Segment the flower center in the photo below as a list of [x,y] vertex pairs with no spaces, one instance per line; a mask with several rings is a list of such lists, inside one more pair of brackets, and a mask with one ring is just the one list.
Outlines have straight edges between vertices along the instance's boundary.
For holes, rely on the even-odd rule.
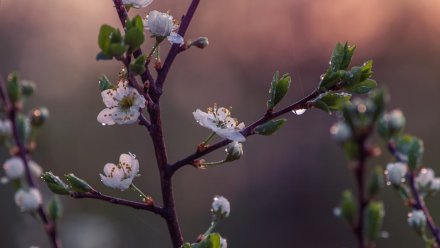
[[131,108],[134,104],[134,100],[135,102],[134,96],[127,96],[123,97],[120,101],[119,104],[118,104],[121,109],[121,110],[126,111],[130,109],[130,106]]

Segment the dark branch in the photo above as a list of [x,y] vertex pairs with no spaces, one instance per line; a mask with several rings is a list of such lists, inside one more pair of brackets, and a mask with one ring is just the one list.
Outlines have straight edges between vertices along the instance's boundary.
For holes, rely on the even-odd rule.
[[153,205],[147,205],[146,203],[127,200],[110,196],[102,194],[98,192],[73,192],[70,196],[74,198],[82,199],[83,198],[88,198],[95,199],[108,202],[112,204],[119,205],[121,205],[129,207],[136,209],[146,210],[161,216],[163,217],[164,213],[163,209],[159,207],[157,207]]

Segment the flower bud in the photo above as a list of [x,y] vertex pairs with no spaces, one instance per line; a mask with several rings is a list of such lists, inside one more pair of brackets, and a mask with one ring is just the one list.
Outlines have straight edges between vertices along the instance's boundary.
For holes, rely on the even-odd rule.
[[387,176],[387,180],[391,183],[395,185],[397,185],[401,184],[404,179],[408,169],[406,164],[399,162],[395,162],[397,163],[389,163],[385,172],[386,176]]
[[337,142],[342,143],[348,140],[352,137],[352,132],[350,128],[345,122],[340,121],[336,123],[330,128],[330,132],[333,137]]
[[227,154],[225,161],[228,162],[240,159],[243,154],[243,151],[242,144],[236,141],[233,142],[228,144],[228,145],[225,150]]
[[41,127],[45,122],[49,116],[49,111],[48,109],[44,107],[40,107],[40,108],[33,109],[31,112],[31,125],[35,127]]
[[388,117],[389,127],[393,132],[398,132],[402,131],[405,126],[406,122],[406,120],[404,116],[402,111],[398,109],[395,109],[388,113]]
[[212,208],[211,210],[215,217],[219,219],[222,219],[228,217],[230,213],[230,204],[228,200],[222,196],[215,196],[213,200],[214,200],[212,204]]
[[19,189],[16,193],[14,198],[17,205],[23,213],[24,212],[29,212],[37,210],[42,203],[42,198],[41,194],[38,189],[34,188],[31,188],[28,190]]
[[382,202],[377,202],[373,201],[368,204],[368,205],[365,211],[364,221],[367,237],[370,242],[372,242],[379,238],[384,216],[385,216],[385,212],[384,207]]
[[36,88],[36,86],[34,82],[33,81],[25,80],[21,80],[20,82],[22,90],[22,94],[27,97],[31,96],[34,92]]
[[12,180],[15,179],[21,178],[23,176],[25,168],[21,158],[17,157],[13,157],[9,159],[3,164],[3,168],[7,177]]
[[194,41],[193,41],[189,44],[190,48],[191,46],[195,46],[201,49],[203,49],[209,45],[209,41],[207,37],[200,37]]
[[435,173],[432,169],[428,168],[424,168],[420,170],[420,172],[415,179],[416,184],[419,189],[426,189],[431,186],[431,185],[435,178]]
[[417,232],[418,232],[422,231],[425,227],[426,223],[426,217],[423,211],[421,210],[414,210],[410,213],[408,213],[408,217],[407,221],[410,227],[414,228]]
[[79,178],[72,173],[65,175],[66,179],[70,185],[74,192],[89,192],[93,191],[93,188],[84,180],[80,178]]
[[56,176],[51,172],[46,172],[42,174],[42,178],[47,184],[49,188],[52,192],[57,194],[66,195],[70,194],[70,190],[67,184],[66,184],[57,176]]

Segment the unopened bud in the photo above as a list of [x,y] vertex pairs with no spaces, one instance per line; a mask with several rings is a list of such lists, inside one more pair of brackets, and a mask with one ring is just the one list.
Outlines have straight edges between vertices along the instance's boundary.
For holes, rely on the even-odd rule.
[[385,173],[387,177],[387,179],[391,184],[398,185],[402,183],[403,182],[408,169],[407,165],[403,163],[399,162],[395,162],[397,163],[390,163],[387,165]]
[[39,107],[41,108],[37,108],[31,111],[31,122],[32,126],[37,127],[41,127],[46,121],[49,116],[49,111],[48,109],[44,107]]
[[407,221],[410,227],[414,228],[417,232],[422,232],[426,225],[426,217],[423,211],[421,210],[413,210],[412,212],[408,213],[408,217]]
[[80,178],[79,178],[72,173],[65,175],[65,177],[68,182],[73,190],[73,191],[78,192],[90,192],[95,190],[84,180]]
[[342,143],[348,140],[352,137],[352,132],[350,128],[345,122],[340,121],[336,123],[330,128],[330,132],[333,137],[337,142]]
[[35,91],[36,87],[35,83],[33,81],[25,80],[21,80],[20,82],[22,90],[22,94],[27,97],[31,96]]
[[229,143],[225,150],[227,154],[225,161],[228,162],[240,159],[243,154],[243,151],[242,144],[236,141]]
[[47,184],[49,188],[52,192],[57,194],[66,195],[70,194],[70,191],[68,185],[63,182],[58,176],[56,176],[51,172],[44,172],[41,177]]
[[225,197],[221,196],[215,196],[213,200],[212,207],[212,212],[216,218],[221,219],[228,217],[230,213],[230,203]]
[[189,46],[192,47],[190,46],[195,46],[201,49],[203,49],[209,45],[209,41],[207,37],[200,37],[194,41],[191,42]]

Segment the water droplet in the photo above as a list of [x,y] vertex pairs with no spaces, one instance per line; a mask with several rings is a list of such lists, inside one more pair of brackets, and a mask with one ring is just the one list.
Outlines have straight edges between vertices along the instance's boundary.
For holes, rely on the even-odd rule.
[[100,123],[103,125],[101,126],[106,126],[106,124],[104,123]]
[[388,186],[392,185],[390,184],[392,183],[388,181],[386,184]]
[[292,114],[293,113],[296,115],[301,115],[305,113],[307,109],[299,109],[295,110],[292,110]]
[[323,80],[324,79],[324,75],[321,75],[320,78],[320,80]]

